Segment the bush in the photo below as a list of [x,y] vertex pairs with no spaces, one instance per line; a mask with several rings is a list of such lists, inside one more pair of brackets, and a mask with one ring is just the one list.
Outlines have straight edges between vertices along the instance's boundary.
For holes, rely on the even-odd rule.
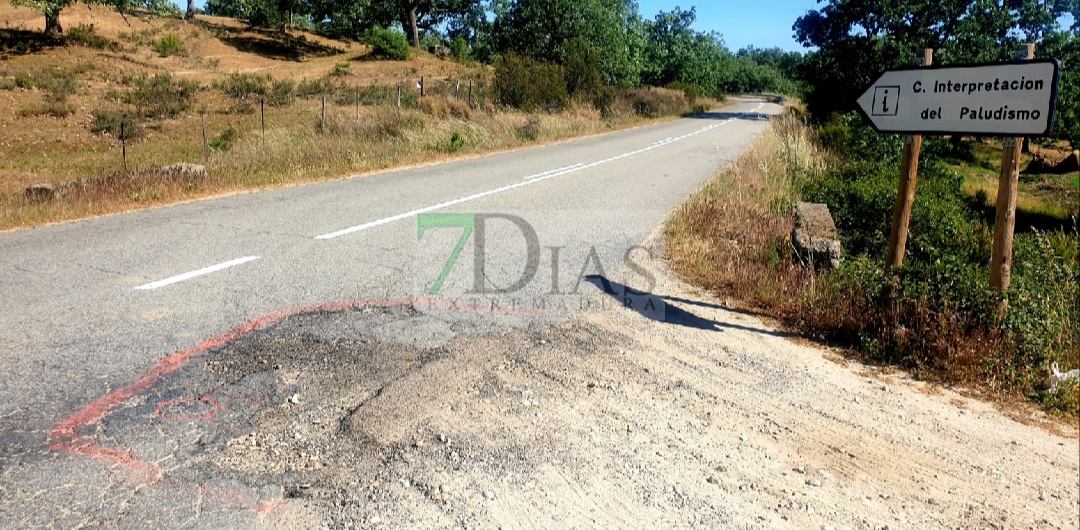
[[678,91],[652,88],[654,89],[633,89],[627,95],[636,114],[648,118],[656,118],[664,116],[682,115],[690,109],[684,94]]
[[269,90],[265,96],[266,103],[272,106],[286,106],[293,103],[296,95],[296,82],[290,79],[273,80]]
[[616,89],[612,87],[600,87],[593,97],[593,106],[600,112],[603,119],[609,119],[613,114],[613,107],[618,95]]
[[42,101],[25,105],[20,111],[19,115],[24,117],[35,116],[49,116],[59,118],[67,117],[75,112],[74,106],[64,101],[53,100],[47,97]]
[[174,55],[183,55],[185,52],[185,48],[183,42],[179,36],[171,32],[165,34],[162,38],[154,43],[154,47],[161,57],[168,57]]
[[135,115],[128,111],[124,110],[102,109],[98,109],[93,112],[94,119],[90,126],[90,131],[94,134],[98,135],[106,133],[110,134],[118,139],[122,136],[124,140],[134,140],[142,137],[142,130]]
[[454,131],[451,136],[448,143],[444,147],[445,152],[450,153],[455,153],[459,151],[463,148],[465,144],[465,140],[463,136],[458,132]]
[[411,55],[411,49],[404,34],[400,32],[382,28],[375,28],[367,32],[364,40],[372,49],[372,56],[377,59],[392,60],[408,60]]
[[216,151],[229,151],[239,140],[241,135],[238,129],[237,129],[231,124],[223,130],[211,140],[209,142],[210,148]]
[[540,134],[540,126],[539,121],[533,118],[527,122],[516,130],[518,138],[523,141],[536,141]]
[[213,83],[214,88],[222,91],[228,95],[241,100],[251,94],[256,94],[262,96],[267,95],[267,86],[271,79],[269,75],[260,75],[236,72],[227,75],[225,79]]
[[456,98],[442,97],[425,97],[420,102],[420,108],[425,113],[440,119],[445,119],[451,117],[466,120],[472,119],[472,110],[467,103]]
[[559,111],[567,107],[569,99],[562,69],[557,65],[542,62],[510,52],[496,63],[494,88],[495,98],[498,103],[528,111],[543,110],[549,112]]
[[199,84],[192,81],[175,80],[171,74],[161,73],[151,77],[136,78],[134,90],[124,96],[124,102],[136,106],[137,112],[140,116],[153,119],[162,118],[172,118],[190,109]]
[[96,33],[94,25],[86,26],[80,24],[78,27],[68,29],[65,39],[66,43],[80,45],[95,49],[116,52],[123,51],[120,44]]
[[450,54],[453,59],[459,62],[465,62],[469,60],[470,51],[468,43],[463,37],[459,35],[450,43]]

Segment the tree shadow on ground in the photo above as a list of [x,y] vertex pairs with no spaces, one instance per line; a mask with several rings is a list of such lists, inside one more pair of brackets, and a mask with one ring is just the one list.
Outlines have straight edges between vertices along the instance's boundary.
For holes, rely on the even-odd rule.
[[692,305],[717,309],[728,309],[713,304],[637,291],[625,285],[612,281],[601,275],[589,275],[585,280],[594,285],[605,294],[612,297],[621,305],[653,321],[695,329],[720,332],[732,329],[785,338],[795,336],[791,334],[763,328],[730,323],[719,322],[701,317],[679,306],[682,305]]
[[41,32],[6,28],[0,30],[0,58],[12,55],[24,55],[41,52],[50,49],[63,46],[65,41],[47,36]]
[[341,49],[310,41],[303,37],[268,29],[256,28],[237,29],[200,20],[200,25],[213,34],[222,42],[240,52],[253,54],[270,59],[294,61],[298,62],[310,57],[322,57],[335,55],[345,52]]
[[761,121],[769,121],[771,115],[767,114],[750,112],[746,113],[728,112],[716,112],[714,111],[688,115],[684,117],[692,119],[702,119],[723,121],[732,120]]

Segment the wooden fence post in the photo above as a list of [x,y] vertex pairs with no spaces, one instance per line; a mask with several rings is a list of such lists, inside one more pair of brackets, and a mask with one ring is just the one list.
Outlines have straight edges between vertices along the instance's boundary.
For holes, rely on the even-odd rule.
[[[909,224],[915,195],[919,158],[921,150],[922,139],[921,135],[905,135],[897,198],[890,230],[889,244],[886,259],[886,270],[902,267],[906,250]],[[931,66],[933,57],[933,49],[923,49],[919,61],[919,66]]]
[[260,96],[260,105],[261,125],[261,129],[262,143],[265,144],[265,98],[262,96]]
[[321,132],[326,133],[326,95],[324,94],[321,100],[322,104],[321,109]]
[[120,129],[120,137],[122,148],[122,157],[123,171],[126,173],[128,169],[126,158],[126,141],[125,124],[121,118]]
[[[1003,138],[1004,146],[999,181],[999,187],[996,204],[996,213],[992,254],[990,282],[992,288],[1000,295],[1008,290],[1011,278],[1011,270],[1019,173],[1024,137],[1016,138]],[[1015,60],[1033,60],[1035,55],[1035,44],[1024,44],[1016,51]]]
[[210,155],[208,140],[207,131],[206,120],[206,116],[204,113],[202,116],[202,135],[204,151],[204,158],[208,160]]
[[399,84],[397,87],[397,107],[399,108],[401,107],[402,95],[402,86]]

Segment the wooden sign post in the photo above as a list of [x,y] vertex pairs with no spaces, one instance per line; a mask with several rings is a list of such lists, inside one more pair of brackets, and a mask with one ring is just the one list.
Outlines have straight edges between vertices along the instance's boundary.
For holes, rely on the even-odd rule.
[[[906,250],[909,224],[914,200],[922,139],[922,135],[905,135],[898,192],[891,226],[888,250],[886,256],[886,270],[902,267]],[[917,66],[931,66],[933,57],[933,49],[923,49]]]
[[[990,285],[999,295],[1007,291],[1011,280],[1011,270],[1015,224],[1018,181],[1024,137],[1008,137],[1003,139],[1004,148],[999,179],[999,187],[996,204],[996,214],[991,263]],[[1034,60],[1034,44],[1024,44],[1017,50],[1015,58],[1019,60]]]
[[1054,121],[1061,65],[1056,59],[1034,60],[1034,44],[1025,44],[1019,49],[1014,60],[1008,62],[945,66],[931,66],[932,50],[923,50],[923,63],[919,67],[894,69],[882,73],[857,99],[857,109],[878,133],[906,134],[898,193],[886,259],[886,269],[902,266],[915,190],[921,135],[970,135],[1003,137],[1004,151],[996,206],[997,212],[991,262],[991,287],[1000,294],[1008,290],[1010,280],[1020,159],[1024,138],[1049,135]]

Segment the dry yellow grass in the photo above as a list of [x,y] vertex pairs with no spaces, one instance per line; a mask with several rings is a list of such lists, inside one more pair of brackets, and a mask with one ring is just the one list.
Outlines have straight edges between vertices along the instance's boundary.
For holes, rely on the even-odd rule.
[[[411,61],[371,61],[363,45],[329,40],[295,31],[285,44],[276,34],[247,31],[241,22],[203,16],[193,23],[178,20],[129,17],[127,22],[110,10],[75,4],[60,15],[65,29],[94,26],[94,33],[116,42],[109,50],[68,44],[28,54],[8,53],[0,56],[0,230],[159,205],[231,191],[319,180],[528,146],[646,123],[630,109],[605,120],[591,106],[576,104],[563,113],[532,115],[497,108],[490,102],[489,67],[440,60],[420,51]],[[196,182],[160,183],[148,178],[117,178],[123,167],[120,142],[113,134],[92,134],[89,129],[99,109],[120,109],[117,96],[132,91],[132,79],[162,73],[200,85],[189,110],[171,119],[155,119],[143,125],[145,136],[126,143],[127,168],[136,172],[183,161],[207,165],[209,177]],[[212,86],[235,73],[270,75],[274,80],[290,79],[299,84],[326,79],[353,90],[379,86],[388,94],[403,86],[405,108],[385,100],[357,109],[351,90],[334,90],[327,99],[325,129],[321,123],[322,98],[298,98],[291,104],[266,108],[264,137],[256,98],[239,101]],[[66,101],[75,111],[67,117],[21,115],[20,110],[42,105],[43,90],[14,87],[16,76],[49,69],[77,72],[78,88]],[[36,11],[0,4],[1,29],[18,38],[41,30],[43,19]],[[67,193],[51,201],[35,202],[23,196],[26,187],[47,182],[58,186],[77,181],[79,193]],[[151,44],[167,32],[180,36],[186,53],[162,58]],[[231,134],[231,147],[204,152],[202,125],[204,118],[208,140]],[[539,125],[535,139],[517,134],[529,122]],[[423,75],[428,95],[417,104],[416,83]],[[465,141],[458,149],[446,148],[455,133]],[[467,100],[470,82],[476,87],[471,106]]]

